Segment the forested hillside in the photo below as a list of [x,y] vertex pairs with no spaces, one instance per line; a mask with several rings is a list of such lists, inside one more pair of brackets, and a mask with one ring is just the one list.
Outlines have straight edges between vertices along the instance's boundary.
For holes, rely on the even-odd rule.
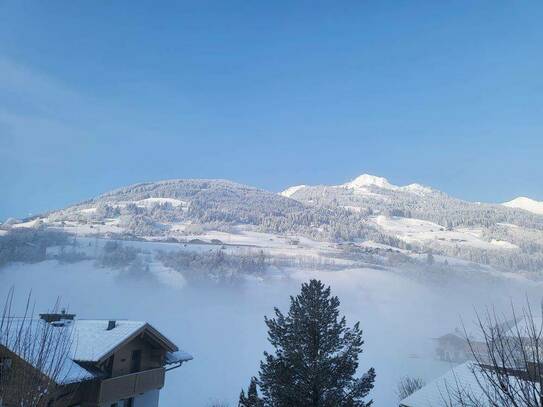
[[435,254],[467,260],[505,270],[519,270],[537,272],[543,270],[543,215],[499,204],[475,203],[453,198],[442,192],[420,185],[394,186],[385,179],[368,175],[363,175],[348,183],[334,186],[305,186],[292,187],[279,194],[224,180],[171,180],[133,185],[112,191],[70,207],[21,221],[11,220],[2,225],[3,233],[23,228],[60,229],[69,233],[126,239],[145,239],[169,241],[186,241],[205,237],[214,231],[232,236],[246,230],[281,236],[289,236],[293,242],[300,237],[333,244],[379,245],[416,254]]

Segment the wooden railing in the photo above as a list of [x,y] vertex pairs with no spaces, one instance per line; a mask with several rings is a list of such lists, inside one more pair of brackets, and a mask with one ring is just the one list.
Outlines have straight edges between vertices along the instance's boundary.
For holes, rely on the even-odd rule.
[[150,390],[159,389],[164,386],[165,374],[165,368],[158,368],[112,378],[101,381],[98,400],[99,403],[104,403],[111,402],[132,397]]

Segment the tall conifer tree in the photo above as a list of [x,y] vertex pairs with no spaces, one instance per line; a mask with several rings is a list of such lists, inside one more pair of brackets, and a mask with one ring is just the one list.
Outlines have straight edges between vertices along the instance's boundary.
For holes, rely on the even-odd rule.
[[239,400],[238,407],[263,407],[263,401],[259,398],[257,388],[257,380],[253,377],[251,380],[248,390],[246,397],[245,393],[242,389]]
[[288,315],[283,315],[279,309],[275,308],[275,318],[265,320],[269,330],[269,341],[276,350],[272,353],[264,352],[265,359],[261,364],[259,382],[265,406],[282,407],[366,407],[372,405],[372,401],[364,401],[374,385],[375,373],[373,367],[359,377],[355,376],[359,365],[358,358],[362,351],[362,332],[357,322],[351,329],[347,327],[345,317],[339,317],[339,299],[331,294],[330,288],[323,285],[320,281],[313,280],[302,285],[301,293],[292,298]]

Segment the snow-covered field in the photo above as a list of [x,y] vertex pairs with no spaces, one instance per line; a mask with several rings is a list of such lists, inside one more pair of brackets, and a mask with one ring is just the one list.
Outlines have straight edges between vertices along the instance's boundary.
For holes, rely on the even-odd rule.
[[[228,245],[253,246],[267,248],[273,254],[291,256],[318,256],[317,252],[324,254],[337,253],[337,249],[333,243],[316,241],[300,236],[284,236],[255,231],[248,227],[236,226],[229,232],[202,229],[199,225],[195,225],[190,222],[163,225],[169,232],[163,237],[143,236],[149,240],[163,240],[167,238],[175,238],[185,240],[198,239],[208,242],[215,240]],[[385,232],[393,235],[407,243],[426,245],[438,244],[447,246],[466,247],[488,250],[519,250],[518,246],[505,240],[484,239],[482,229],[474,228],[457,228],[453,230],[447,230],[444,226],[428,221],[413,218],[395,217],[379,215],[371,218],[370,222]],[[47,217],[26,222],[13,225],[14,228],[29,227],[35,227],[42,223],[50,227],[57,228],[76,235],[85,236],[116,234],[126,233],[118,218],[112,218],[100,223],[73,221],[56,222]],[[168,203],[174,206],[186,207],[186,203],[178,200],[163,198],[149,198],[138,202],[118,203],[118,206],[134,203],[141,207],[150,207],[158,203]],[[82,214],[87,214],[96,210],[95,207],[79,209]],[[347,207],[345,209],[360,210],[360,208]]]
[[[525,293],[535,297],[540,287],[525,282],[492,280],[473,280],[469,282],[445,280],[439,284],[418,282],[407,278],[406,274],[368,269],[349,269],[331,272],[292,269],[288,274],[263,280],[248,280],[238,285],[199,284],[193,285],[164,274],[167,270],[157,271],[160,265],[152,265],[150,274],[135,276],[105,268],[96,268],[92,260],[64,265],[52,260],[34,264],[13,264],[0,271],[0,299],[10,287],[15,285],[18,301],[22,303],[27,292],[32,289],[39,311],[46,309],[61,295],[63,304],[82,318],[107,318],[148,320],[162,330],[181,347],[193,354],[196,358],[182,367],[169,373],[161,402],[162,407],[177,407],[181,401],[187,406],[207,406],[216,401],[226,402],[235,407],[240,388],[246,386],[251,376],[257,373],[262,351],[268,348],[263,316],[272,315],[274,306],[287,310],[289,295],[297,293],[300,283],[314,277],[329,283],[342,302],[342,311],[351,323],[359,319],[365,333],[365,351],[361,358],[361,368],[375,367],[377,371],[376,387],[372,394],[376,406],[393,406],[397,403],[395,392],[397,381],[403,375],[419,376],[428,380],[446,371],[450,366],[432,359],[431,339],[458,326],[461,314],[470,321],[474,305],[495,304],[499,307],[506,306],[511,298],[522,301]],[[149,245],[154,243],[133,242],[134,244]]]
[[408,243],[426,243],[437,242],[441,244],[461,246],[463,245],[483,249],[519,249],[516,245],[505,241],[493,240],[487,241],[482,238],[482,230],[473,228],[458,228],[454,230],[448,230],[442,226],[435,223],[423,220],[410,218],[378,216],[373,218],[373,222],[384,230],[393,233],[395,236]]

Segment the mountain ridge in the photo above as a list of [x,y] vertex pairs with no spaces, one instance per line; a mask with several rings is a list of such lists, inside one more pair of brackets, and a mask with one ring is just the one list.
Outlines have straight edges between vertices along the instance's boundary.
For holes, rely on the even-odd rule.
[[294,241],[301,237],[334,244],[379,245],[421,254],[431,252],[484,264],[505,264],[513,268],[532,270],[543,269],[543,215],[516,208],[493,203],[479,203],[466,201],[452,197],[443,192],[418,184],[399,186],[391,184],[386,178],[363,174],[348,183],[336,185],[298,185],[277,193],[222,179],[175,179],[138,183],[115,189],[68,207],[37,216],[26,222],[12,222],[2,225],[3,233],[12,229],[41,227],[59,229],[76,234],[159,240],[176,240],[209,235],[210,230],[229,235],[250,231],[280,236],[291,236]]
[[[387,190],[412,192],[422,194],[430,193],[439,191],[427,186],[417,183],[413,183],[403,186],[399,186],[391,183],[387,178],[369,174],[367,173],[363,173],[352,180],[342,184],[334,185],[327,185],[325,186],[340,188],[346,188],[356,190],[365,190],[374,187]],[[291,186],[280,192],[281,195],[289,197],[301,189],[311,187],[310,185],[302,184],[301,185]]]
[[510,201],[503,203],[502,205],[513,208],[522,209],[536,214],[543,215],[543,202],[535,200],[531,198],[523,196],[520,196]]

